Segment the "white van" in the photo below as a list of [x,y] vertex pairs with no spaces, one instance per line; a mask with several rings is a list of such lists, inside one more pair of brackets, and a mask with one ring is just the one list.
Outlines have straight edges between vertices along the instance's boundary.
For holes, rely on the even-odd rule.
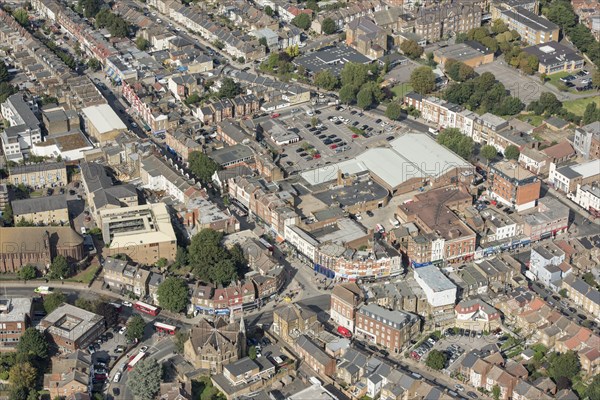
[[389,221],[392,226],[396,228],[398,228],[400,225],[399,221],[395,220],[397,219],[391,218]]
[[430,133],[434,135],[438,135],[439,134],[439,130],[435,128],[430,127],[428,130],[429,132]]

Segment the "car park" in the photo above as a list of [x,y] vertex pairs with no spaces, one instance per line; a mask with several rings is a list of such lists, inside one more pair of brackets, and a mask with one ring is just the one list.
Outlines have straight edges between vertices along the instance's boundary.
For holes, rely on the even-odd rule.
[[568,75],[568,76],[561,78],[560,77],[560,81],[564,82],[567,83],[565,82],[570,82],[576,79],[576,77],[572,75]]

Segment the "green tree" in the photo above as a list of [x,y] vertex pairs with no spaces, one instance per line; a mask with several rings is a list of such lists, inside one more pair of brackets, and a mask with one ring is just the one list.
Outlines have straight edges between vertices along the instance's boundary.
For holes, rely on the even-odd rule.
[[111,327],[116,325],[118,321],[119,313],[117,309],[111,304],[105,301],[95,302],[95,308],[94,312],[100,316],[104,317],[105,324],[107,328]]
[[420,46],[419,46],[417,42],[413,40],[405,40],[401,43],[400,48],[400,50],[408,57],[412,59],[416,59],[422,56],[424,49]]
[[495,147],[491,145],[487,145],[483,146],[480,152],[480,156],[484,158],[489,164],[489,161],[495,158],[497,154],[497,151]]
[[90,300],[82,297],[78,297],[80,298],[77,298],[74,304],[76,307],[92,312],[96,311],[95,310],[95,304]]
[[179,246],[178,245],[176,254],[175,261],[172,267],[176,269],[183,267],[187,265],[187,256],[188,258],[187,249],[184,247]]
[[266,37],[260,37],[259,40],[259,44],[265,47],[266,49],[268,46]]
[[553,93],[548,92],[544,92],[540,95],[539,102],[543,108],[546,114],[550,115],[554,115],[558,113],[562,107],[562,104]]
[[143,336],[146,323],[142,317],[138,315],[133,315],[129,320],[127,324],[126,337],[130,340],[135,341],[139,341]]
[[37,371],[33,365],[29,362],[15,364],[10,370],[9,375],[9,379],[12,386],[28,388],[34,387],[37,377]]
[[559,295],[564,298],[567,298],[568,296],[568,292],[565,288],[561,288],[563,289],[559,290]]
[[49,278],[54,279],[63,279],[68,277],[70,273],[70,268],[68,264],[67,260],[63,255],[59,255],[54,258],[50,266]]
[[315,74],[313,80],[314,85],[318,87],[318,88],[322,88],[326,90],[333,90],[339,84],[338,78],[334,75],[330,71],[325,69],[325,70],[320,71]]
[[27,220],[23,217],[16,222],[15,226],[20,227],[31,227],[36,225],[32,222],[33,221]]
[[350,62],[346,63],[340,73],[341,83],[343,87],[349,85],[355,88],[360,88],[365,83],[369,80],[369,68],[367,65]]
[[0,82],[0,103],[1,103],[5,102],[8,97],[18,92],[18,90],[15,86],[11,85],[7,82]]
[[463,158],[468,160],[471,156],[473,152],[474,148],[474,144],[473,140],[469,137],[462,134],[459,129],[455,128],[448,128],[441,132],[437,137],[437,141],[442,145],[453,151],[457,154]]
[[177,353],[179,354],[183,354],[184,352],[184,346],[186,341],[188,340],[189,336],[187,333],[180,330],[177,330],[175,334],[175,348]]
[[555,381],[562,377],[571,380],[580,373],[581,367],[578,355],[573,351],[569,351],[561,354],[556,353],[552,353],[549,360],[550,366],[548,370],[549,374]]
[[139,362],[133,370],[129,373],[129,377],[127,381],[127,385],[136,398],[142,400],[153,400],[158,393],[160,388],[160,384],[162,376],[162,368],[155,359],[146,359]]
[[323,21],[321,25],[321,28],[324,34],[329,35],[333,34],[337,31],[337,27],[335,22],[331,18],[327,17]]
[[185,104],[188,105],[193,105],[198,103],[201,101],[201,97],[199,96],[197,92],[194,91],[189,95],[187,97],[184,101]]
[[440,370],[444,368],[446,363],[446,355],[442,352],[436,349],[434,349],[429,352],[425,364],[429,367],[435,370]]
[[18,8],[12,12],[12,14],[16,21],[21,25],[25,27],[29,26],[29,16],[26,10],[22,8]]
[[10,77],[7,66],[6,65],[3,60],[2,62],[0,59],[0,82],[6,82],[8,81]]
[[402,112],[402,108],[400,104],[396,102],[392,102],[387,106],[385,114],[387,118],[391,119],[392,120],[398,120],[401,118]]
[[492,391],[492,396],[494,400],[499,400],[501,395],[501,390],[499,386],[497,384],[493,386]]
[[49,314],[57,308],[66,301],[66,296],[60,291],[56,291],[49,294],[44,297],[43,304],[45,311]]
[[595,278],[592,272],[587,272],[580,277],[589,285],[594,288],[598,288],[598,283]]
[[595,102],[592,102],[587,105],[585,110],[584,113],[582,121],[584,125],[587,125],[594,122],[599,121],[600,121],[600,109],[597,107]]
[[364,85],[358,93],[357,96],[357,106],[363,109],[367,109],[368,108],[373,104],[374,100],[373,94],[372,90]]
[[46,359],[48,356],[48,342],[42,333],[38,330],[34,328],[27,328],[19,340],[17,347],[17,353],[25,356],[29,359],[36,358],[42,360]]
[[246,62],[245,57],[241,56],[239,57],[238,57],[237,61],[242,64],[244,64]]
[[411,74],[410,81],[411,85],[416,92],[423,95],[430,93],[435,89],[435,76],[431,68],[427,66],[422,66],[415,69]]
[[297,27],[304,30],[308,30],[310,28],[311,24],[311,18],[308,14],[302,13],[292,19],[291,23]]
[[7,203],[3,209],[2,217],[2,221],[5,226],[9,226],[13,224],[13,220],[14,216],[12,207],[10,202],[7,202]]
[[20,269],[17,274],[19,278],[25,280],[25,281],[35,279],[37,275],[37,271],[36,267],[30,264],[27,264]]
[[141,36],[138,36],[136,39],[136,46],[139,50],[144,51],[145,51],[150,47],[150,43],[148,40]]
[[517,160],[519,158],[520,152],[519,148],[517,146],[513,145],[508,145],[510,146],[507,146],[504,152],[504,154],[505,158],[513,160]]
[[355,87],[351,85],[343,85],[339,92],[339,101],[343,104],[349,105],[350,104],[354,103],[356,100],[357,91],[356,87]]
[[100,62],[100,61],[95,58],[91,57],[87,62],[87,66],[93,71],[98,71],[100,70],[102,66]]
[[592,74],[592,86],[597,89],[600,88],[600,69],[596,69]]
[[9,391],[9,395],[8,399],[11,400],[29,400],[27,399],[29,391],[28,387],[21,386],[11,386]]
[[221,98],[232,98],[240,94],[241,90],[240,85],[236,81],[228,77],[223,79],[221,86],[217,95]]
[[196,151],[189,154],[189,164],[191,172],[201,181],[204,183],[208,183],[212,181],[212,177],[214,173],[220,169],[220,166],[206,154]]
[[474,69],[461,62],[453,60],[448,60],[445,64],[445,72],[448,77],[455,81],[459,82],[463,82],[473,78],[475,75]]
[[600,375],[596,375],[593,379],[591,383],[587,388],[586,391],[586,395],[590,400],[599,399],[600,399]]
[[271,17],[274,15],[274,11],[271,6],[267,5],[264,9],[265,14],[266,14]]
[[79,0],[78,6],[83,12],[84,17],[88,18],[95,17],[98,12],[99,12],[101,7],[104,3],[100,0]]
[[492,32],[497,35],[500,34],[504,33],[508,31],[508,27],[504,21],[500,19],[497,19],[492,22]]
[[248,350],[248,356],[251,360],[255,360],[257,357],[257,351],[255,346],[250,346]]
[[31,388],[28,395],[27,400],[39,400],[40,396],[40,395],[36,389]]
[[174,277],[168,277],[158,287],[157,293],[160,306],[170,311],[178,313],[184,310],[188,302],[188,287],[183,279]]
[[193,272],[198,278],[210,281],[215,283],[226,284],[237,278],[237,272],[235,264],[226,248],[221,245],[223,233],[212,230],[207,228],[202,230],[192,237],[191,243],[189,247],[188,259]]

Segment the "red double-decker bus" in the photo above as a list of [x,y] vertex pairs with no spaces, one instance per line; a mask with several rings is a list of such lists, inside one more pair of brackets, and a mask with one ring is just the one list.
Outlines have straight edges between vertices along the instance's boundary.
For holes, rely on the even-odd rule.
[[154,326],[157,332],[161,333],[165,333],[170,335],[174,335],[176,332],[177,327],[163,323],[159,322],[154,322]]
[[131,358],[127,366],[127,370],[130,371],[134,368],[137,363],[144,358],[145,354],[144,352],[139,352],[139,353]]
[[139,311],[153,316],[159,315],[158,314],[160,310],[159,308],[148,304],[143,302],[138,301],[134,304],[134,308]]

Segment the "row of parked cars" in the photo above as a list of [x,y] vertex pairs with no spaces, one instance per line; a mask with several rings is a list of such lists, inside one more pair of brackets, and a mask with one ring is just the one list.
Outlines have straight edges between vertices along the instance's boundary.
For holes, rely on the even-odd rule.
[[417,347],[411,352],[411,357],[417,360],[419,360],[425,356],[433,347],[438,340],[434,335],[431,335]]

